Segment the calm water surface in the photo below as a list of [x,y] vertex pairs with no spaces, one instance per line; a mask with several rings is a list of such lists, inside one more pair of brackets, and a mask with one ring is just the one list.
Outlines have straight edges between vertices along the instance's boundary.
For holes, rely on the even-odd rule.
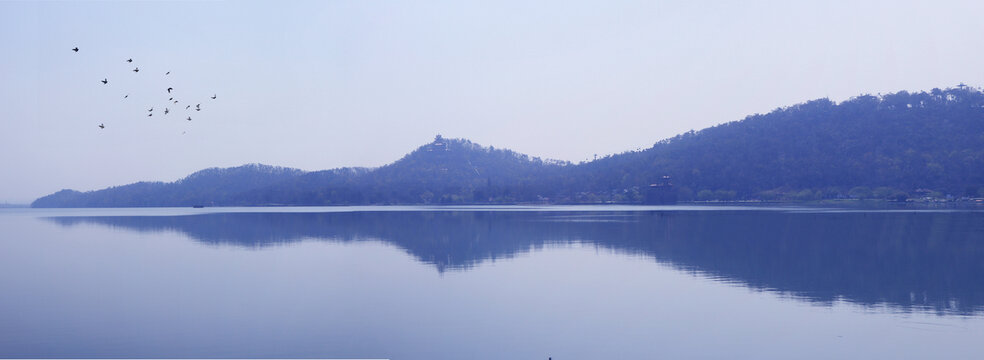
[[817,358],[980,359],[984,343],[984,211],[877,211],[793,208],[675,207],[394,207],[133,209],[0,209],[0,357],[114,358],[281,357],[440,359],[765,358]]

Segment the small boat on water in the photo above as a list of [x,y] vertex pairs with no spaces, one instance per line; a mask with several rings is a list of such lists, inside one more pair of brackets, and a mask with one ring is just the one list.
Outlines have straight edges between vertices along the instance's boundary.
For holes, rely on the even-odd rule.
[[204,208],[204,205],[193,205],[193,208]]

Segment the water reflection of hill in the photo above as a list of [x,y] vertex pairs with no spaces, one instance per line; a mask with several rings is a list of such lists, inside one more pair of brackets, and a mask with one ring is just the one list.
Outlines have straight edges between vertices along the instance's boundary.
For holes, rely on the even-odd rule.
[[984,212],[931,213],[891,212],[808,213],[757,211],[602,212],[404,212],[284,213],[241,213],[171,216],[56,217],[51,220],[64,225],[91,223],[144,231],[178,230],[203,243],[259,247],[310,239],[345,242],[378,239],[400,247],[423,262],[435,265],[439,271],[465,269],[483,261],[510,256],[549,244],[581,242],[621,252],[643,255],[679,268],[690,269],[753,288],[779,291],[812,301],[827,302],[842,299],[868,305],[885,304],[905,310],[928,309],[944,313],[977,313],[984,305]]

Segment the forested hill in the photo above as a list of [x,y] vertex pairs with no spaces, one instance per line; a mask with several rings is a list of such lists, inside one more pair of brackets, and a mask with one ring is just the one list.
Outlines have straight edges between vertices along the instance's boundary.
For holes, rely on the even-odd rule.
[[447,139],[437,136],[433,142],[424,145],[391,164],[372,169],[356,169],[346,168],[308,173],[295,179],[243,193],[235,204],[244,205],[270,204],[311,205],[344,204],[413,204],[510,203],[536,200],[543,194],[553,193],[555,189],[549,188],[563,175],[562,170],[572,165],[565,162],[540,159],[508,150],[482,146],[463,139]]
[[253,164],[234,168],[203,170],[173,183],[144,182],[87,192],[65,190],[40,198],[32,203],[33,207],[202,206],[374,204],[509,202],[527,201],[552,190],[544,186],[561,175],[560,170],[570,163],[531,157],[508,150],[481,146],[464,139],[445,139],[439,136],[432,142],[424,145],[391,164],[377,168],[343,168],[311,172],[273,166]]
[[838,104],[823,98],[663,140],[647,150],[623,153],[580,164],[544,160],[493,147],[483,147],[466,140],[437,137],[394,163],[378,168],[345,168],[313,172],[259,165],[205,170],[173,183],[145,182],[84,193],[66,190],[35,200],[33,207],[124,206],[395,204],[552,202],[556,203],[641,202],[649,185],[668,174],[680,199],[781,199],[806,200],[849,197],[902,199],[911,196],[984,196],[984,93],[964,86],[918,93],[901,92],[882,96],[859,96]]
[[34,207],[135,207],[158,206],[184,206],[220,204],[229,203],[245,191],[285,181],[304,174],[302,170],[257,164],[250,164],[232,168],[211,168],[196,172],[180,180],[171,183],[157,182],[141,182],[94,191],[82,192],[71,190],[63,190],[36,200],[30,205]]
[[698,131],[685,133],[659,142],[648,150],[611,156],[585,165],[578,173],[597,176],[592,189],[624,187],[644,183],[664,174],[671,176],[684,197],[690,193],[711,192],[718,198],[828,198],[840,196],[879,197],[935,193],[956,196],[984,196],[984,93],[968,86],[916,93],[901,92],[882,96],[860,96],[838,104],[826,99],[815,100]]

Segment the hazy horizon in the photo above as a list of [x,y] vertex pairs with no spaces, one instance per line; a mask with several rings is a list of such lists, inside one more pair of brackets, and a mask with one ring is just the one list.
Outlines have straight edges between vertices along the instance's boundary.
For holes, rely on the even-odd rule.
[[[916,2],[706,3],[590,2],[399,3],[338,1],[274,3],[252,2],[0,2],[0,36],[3,46],[0,101],[5,111],[0,181],[0,203],[23,203],[64,188],[86,191],[141,181],[173,181],[200,169],[258,163],[312,170],[350,166],[373,167],[392,162],[439,134],[540,157],[575,162],[649,146],[664,138],[818,98],[842,101],[857,95],[942,88],[964,83],[976,87],[984,84],[977,60],[984,57],[984,45],[974,40],[984,29],[976,15],[984,12],[984,4],[968,1],[930,3]],[[160,114],[171,86],[180,102],[170,115]],[[190,103],[202,103],[202,111],[183,110]],[[153,118],[145,116],[150,106],[158,108]]]

